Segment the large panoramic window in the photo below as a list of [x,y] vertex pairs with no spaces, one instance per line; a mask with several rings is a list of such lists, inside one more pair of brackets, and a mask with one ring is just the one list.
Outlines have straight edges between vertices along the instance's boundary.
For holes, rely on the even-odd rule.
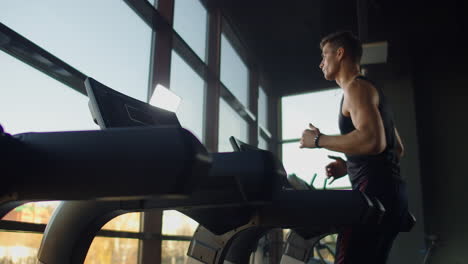
[[58,201],[50,201],[46,202],[35,202],[27,203],[17,207],[4,216],[1,220],[13,221],[20,222],[40,224],[46,224],[48,223],[53,212],[60,202]]
[[247,67],[226,36],[223,33],[221,36],[221,54],[220,77],[221,81],[245,107],[248,107],[248,84],[249,72]]
[[118,238],[99,237],[95,237],[91,245],[86,257],[84,264],[138,264],[138,239]]
[[191,131],[201,142],[203,139],[203,131],[205,88],[205,84],[202,78],[194,72],[176,52],[172,52],[171,73],[171,85],[170,89],[182,99],[176,114],[183,127]]
[[265,150],[270,150],[271,146],[270,147],[269,142],[271,139],[271,135],[269,131],[268,122],[268,114],[269,110],[268,105],[268,97],[266,93],[262,87],[259,87],[258,104],[258,123],[259,127],[258,140],[258,147]]
[[345,158],[343,154],[323,149],[299,149],[299,141],[303,131],[308,128],[308,124],[311,123],[317,127],[323,134],[339,134],[338,119],[340,104],[342,96],[342,90],[338,88],[319,92],[283,97],[282,100],[282,130],[283,140],[282,149],[284,166],[288,174],[295,174],[304,180],[309,183],[315,178],[313,183],[314,187],[320,189],[325,188],[329,189],[344,188],[350,188],[350,183],[348,177],[344,177],[335,181],[330,185],[325,185],[326,174],[324,166],[333,161],[326,156],[330,155],[339,156]]
[[174,0],[174,28],[176,31],[187,43],[204,62],[206,59],[206,48],[207,26],[207,12],[199,0]]
[[259,125],[268,131],[269,130],[268,123],[268,97],[266,93],[262,87],[259,87],[258,107],[258,121]]
[[270,150],[269,144],[267,140],[266,140],[261,136],[259,136],[258,139],[258,148],[265,150]]
[[4,52],[0,51],[0,72],[2,72],[2,77],[0,81],[0,123],[6,132],[12,134],[27,132],[62,131],[85,130],[95,130],[100,128],[93,121],[88,106],[88,98],[74,90],[38,71]]
[[230,144],[229,139],[230,136],[233,136],[244,142],[248,142],[248,124],[225,100],[221,98],[220,100],[219,131],[218,152],[232,152],[233,150]]
[[[161,264],[167,264],[178,263],[183,264],[188,263],[188,258],[187,254],[190,243],[189,241],[164,240],[162,243],[162,249]],[[192,258],[190,263],[202,263]]]
[[151,37],[151,29],[123,1],[105,0],[95,1],[91,0],[75,1],[50,0],[36,1],[16,0],[16,1],[3,1],[0,10],[1,22],[15,31],[80,71],[89,76],[118,91],[143,101],[147,101]]
[[[72,89],[23,63],[15,58],[3,52],[0,52],[0,71],[3,77],[0,81],[0,122],[7,133],[13,134],[31,132],[91,130],[100,129],[94,123],[88,108],[88,98]],[[42,234],[21,233],[13,231],[2,231],[0,235],[0,263],[29,263],[30,259],[35,259],[42,236]],[[54,210],[60,202],[53,201],[51,202],[43,202],[27,203],[14,209],[2,218],[3,221],[10,221],[37,224],[47,224]],[[139,232],[139,213],[133,213],[120,216],[110,221],[103,229]],[[108,253],[114,246],[109,249],[104,249],[106,245],[115,243],[123,245],[118,238],[99,238],[97,244],[93,244],[92,249],[96,252],[101,252],[103,257],[113,253]],[[94,262],[93,257],[88,257],[87,263],[113,263],[100,261]],[[136,252],[138,243],[134,242],[126,245],[136,245],[136,248],[127,250]],[[118,248],[119,254],[128,254]]]
[[190,218],[174,210],[167,210],[163,212],[163,216],[162,235],[169,235],[181,237],[185,237],[187,241],[167,240],[162,240],[162,263],[187,263],[187,256],[186,256],[190,242],[189,241],[193,235],[198,225],[198,223]]
[[38,250],[42,239],[42,234],[27,233],[11,232],[0,232],[0,263],[36,263]]
[[[155,33],[125,1],[102,0],[98,1],[87,0],[79,1],[46,0],[38,1],[16,0],[2,3],[0,10],[0,22],[77,70],[122,93],[142,101],[148,101],[148,80],[154,79],[150,72],[153,62],[155,67],[167,67],[167,61],[152,57],[153,42]],[[249,69],[242,51],[230,32],[225,27],[217,42],[220,46],[219,63],[219,80],[242,105],[238,105],[222,86],[222,98],[212,98],[211,104],[219,103],[219,126],[215,127],[210,124],[210,120],[205,120],[206,102],[206,83],[212,80],[209,68],[207,75],[203,65],[195,70],[184,61],[193,57],[189,49],[184,55],[172,52],[170,83],[170,89],[182,99],[177,115],[183,127],[189,130],[202,141],[204,137],[204,129],[217,129],[219,133],[218,151],[233,151],[228,138],[233,136],[245,142],[249,140],[249,126],[253,124],[255,118],[243,117],[242,106],[249,108]],[[0,50],[0,123],[8,134],[29,132],[95,130],[100,128],[93,122],[88,106],[88,98],[82,94]],[[36,257],[43,235],[40,231],[48,222],[59,201],[27,203],[14,209],[0,221],[0,263],[32,263],[36,261]],[[135,236],[134,232],[140,232],[140,213],[128,213],[113,219],[101,228],[118,232],[105,232],[108,237],[99,236],[94,238],[85,260],[85,264],[104,263],[122,263],[138,264],[139,245],[146,242],[147,236],[158,236],[157,232]],[[208,13],[200,0],[174,0],[174,29],[205,64],[207,56]],[[162,230],[162,264],[187,263],[187,250],[198,223],[174,210],[163,211]],[[260,87],[258,118],[264,133],[259,138],[259,147],[264,149],[276,147],[276,140],[264,135],[268,130],[268,95]],[[158,0],[142,1],[143,6],[158,5]],[[158,35],[170,36],[172,32],[158,32]],[[132,238],[141,236],[145,238],[141,240]],[[165,47],[170,51],[169,41]]]
[[171,235],[184,236],[191,237],[194,233],[198,225],[198,223],[190,218],[179,212],[175,210],[166,210],[163,212],[163,216],[162,235]]
[[[85,263],[92,264],[137,263],[138,247],[138,240],[134,239],[100,237],[96,237],[93,242],[87,255]],[[37,258],[38,251],[42,238],[42,234],[23,233],[12,231],[0,232],[0,263],[33,263],[31,261]],[[0,220],[32,223],[37,224],[47,224],[54,210],[60,202],[36,202],[25,204],[14,209]],[[139,232],[140,213],[129,213],[119,216],[108,222],[102,229],[117,231]]]

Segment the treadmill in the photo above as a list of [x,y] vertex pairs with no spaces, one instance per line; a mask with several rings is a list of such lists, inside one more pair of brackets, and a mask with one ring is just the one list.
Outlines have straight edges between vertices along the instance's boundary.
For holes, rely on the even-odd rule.
[[[218,153],[208,153],[204,146],[188,131],[181,127],[173,113],[169,113],[119,93],[89,77],[85,83],[90,101],[90,110],[102,131],[90,131],[43,133],[28,133],[11,137],[2,135],[0,142],[11,162],[9,167],[26,173],[25,177],[37,179],[31,186],[21,186],[21,180],[13,180],[0,189],[1,205],[27,201],[48,200],[64,200],[54,213],[46,228],[38,256],[39,264],[83,263],[92,240],[103,225],[117,215],[129,212],[157,209],[175,209],[198,221],[200,225],[191,242],[188,253],[190,263],[247,263],[252,249],[260,237],[272,228],[285,228],[304,229],[302,236],[308,239],[354,225],[377,223],[383,212],[374,199],[358,191],[313,191],[284,189],[283,184],[286,174],[282,165],[270,151],[253,151]],[[20,165],[32,163],[31,170]],[[124,180],[126,185],[118,184]],[[321,212],[319,218],[315,212]]]

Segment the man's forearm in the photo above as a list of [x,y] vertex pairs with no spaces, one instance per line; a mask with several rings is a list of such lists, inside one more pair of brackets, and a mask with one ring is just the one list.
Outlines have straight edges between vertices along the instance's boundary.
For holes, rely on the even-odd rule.
[[374,136],[367,134],[361,132],[357,130],[355,130],[350,133],[343,135],[322,135],[319,142],[319,146],[333,151],[340,152],[350,155],[375,155],[381,153],[385,148]]

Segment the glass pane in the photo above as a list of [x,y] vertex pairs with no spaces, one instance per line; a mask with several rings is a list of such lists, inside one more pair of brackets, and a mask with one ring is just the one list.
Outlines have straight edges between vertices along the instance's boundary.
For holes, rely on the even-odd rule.
[[190,242],[182,241],[175,241],[166,240],[162,241],[162,264],[186,264],[188,258],[186,254],[187,254],[188,248],[190,244]]
[[[343,91],[339,88],[324,91],[285,97],[282,98],[282,123],[283,139],[300,138],[304,129],[308,128],[308,124],[311,123],[318,127],[323,134],[339,134],[338,122],[339,110]],[[344,158],[344,154],[330,151],[323,149],[299,149],[299,142],[292,143],[283,144],[283,163],[288,174],[295,174],[307,182],[310,183],[316,173],[317,175],[313,184],[315,188],[321,189],[326,188],[350,188],[350,183],[348,177],[344,177],[335,181],[330,185],[325,185],[326,173],[324,167],[333,161],[326,156],[329,155],[339,156]]]
[[13,57],[3,52],[0,52],[0,71],[2,74],[0,81],[0,123],[4,128],[7,133],[13,134],[25,132],[88,130],[100,129],[93,121],[88,106],[88,98],[83,95],[27,65]]
[[238,114],[235,110],[231,108],[225,100],[221,98],[220,101],[219,131],[218,152],[232,152],[233,150],[230,144],[229,139],[230,136],[234,136],[240,140],[247,143],[248,131],[248,125],[246,121],[240,116]]
[[[114,264],[116,263],[127,264],[137,263],[138,246],[138,239],[132,239],[110,238],[96,237],[93,241],[85,261],[86,264],[101,264],[105,263]],[[42,239],[43,234],[14,232],[0,232],[0,263],[8,263],[23,264],[36,263],[38,250]]]
[[330,151],[323,149],[299,149],[299,142],[282,144],[283,150],[283,164],[288,175],[293,173],[308,183],[310,183],[316,173],[317,175],[313,184],[315,188],[320,189],[327,188],[325,189],[340,188],[350,188],[349,178],[347,176],[336,180],[330,185],[327,183],[325,187],[325,181],[326,177],[325,166],[335,160],[329,159],[327,155],[339,156],[345,159],[344,154]]
[[244,106],[248,107],[248,81],[249,73],[247,67],[224,34],[221,34],[221,50],[220,73],[220,78],[222,82],[234,95]]
[[283,139],[289,139],[300,138],[304,129],[308,128],[308,124],[311,123],[320,129],[323,134],[339,134],[338,119],[340,104],[342,96],[342,90],[338,88],[329,90],[285,97],[282,98],[282,131]]
[[0,263],[9,264],[25,264],[36,263],[38,250],[42,239],[42,234],[27,233],[13,232],[0,232]]
[[163,211],[162,234],[165,235],[194,236],[193,235],[195,231],[198,226],[198,223],[190,218],[179,212],[174,210],[166,210]]
[[41,224],[47,224],[52,214],[55,209],[60,203],[59,201],[55,201],[51,202],[33,202],[25,204],[15,208],[3,217],[2,220],[6,220],[22,222]]
[[110,238],[104,237],[95,237],[92,243],[88,252],[84,263],[87,264],[138,264],[138,249],[139,239]]
[[182,59],[178,54],[172,51],[171,74],[171,90],[182,99],[178,109],[176,113],[182,126],[190,131],[201,140],[203,139],[204,101],[205,95],[205,84],[202,78],[193,71]]
[[264,90],[260,86],[259,90],[258,109],[258,119],[259,125],[268,130],[268,98]]
[[127,213],[116,217],[107,223],[101,229],[120,231],[139,232],[140,230],[140,217],[141,213],[139,212],[136,212],[132,213]]
[[207,11],[202,5],[199,0],[175,0],[174,7],[174,28],[177,32],[187,43],[204,62],[206,59],[205,51],[206,49],[207,21]]
[[[250,256],[250,264],[263,263],[276,263],[275,261],[271,260],[270,259],[270,249],[273,245],[272,241],[270,239],[268,234],[266,234],[261,237],[258,240],[256,247]],[[284,261],[281,262],[284,263]]]
[[286,242],[289,234],[292,230],[290,229],[282,229],[283,241],[284,242]]
[[326,261],[329,263],[333,263],[335,262],[336,242],[337,236],[338,235],[334,234],[325,237],[320,240],[320,245],[315,246],[314,251],[314,255],[316,260],[319,260],[319,255]]
[[98,1],[90,0],[74,1],[48,0],[38,1],[18,0],[16,1],[4,1],[0,10],[0,16],[3,23],[25,37],[85,74],[91,76],[110,87],[128,95],[143,101],[147,101],[148,82],[150,57],[151,29],[128,6],[124,1],[104,0]]
[[261,149],[265,150],[269,150],[268,143],[262,136],[259,136],[258,139],[258,147]]

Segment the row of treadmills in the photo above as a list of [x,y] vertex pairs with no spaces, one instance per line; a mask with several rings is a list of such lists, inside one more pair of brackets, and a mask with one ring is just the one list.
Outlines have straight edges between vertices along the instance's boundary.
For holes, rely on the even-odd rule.
[[[196,137],[180,126],[175,114],[128,97],[109,88],[89,77],[85,82],[92,115],[102,130],[69,132],[27,133],[12,136],[0,130],[0,155],[2,167],[2,183],[0,187],[0,218],[17,206],[30,201],[64,200],[55,211],[46,228],[38,254],[39,263],[52,264],[83,263],[93,238],[105,223],[120,214],[151,209],[174,209],[192,218],[200,224],[193,237],[188,251],[189,263],[223,263],[244,264],[249,262],[250,256],[260,237],[273,228],[288,228],[295,231],[290,234],[280,263],[307,263],[313,254],[313,246],[324,236],[354,225],[377,225],[385,211],[378,200],[358,191],[318,191],[296,190],[287,185],[286,174],[281,163],[271,152],[258,150],[223,153],[209,153]],[[401,231],[409,231],[413,225],[406,225]]]

